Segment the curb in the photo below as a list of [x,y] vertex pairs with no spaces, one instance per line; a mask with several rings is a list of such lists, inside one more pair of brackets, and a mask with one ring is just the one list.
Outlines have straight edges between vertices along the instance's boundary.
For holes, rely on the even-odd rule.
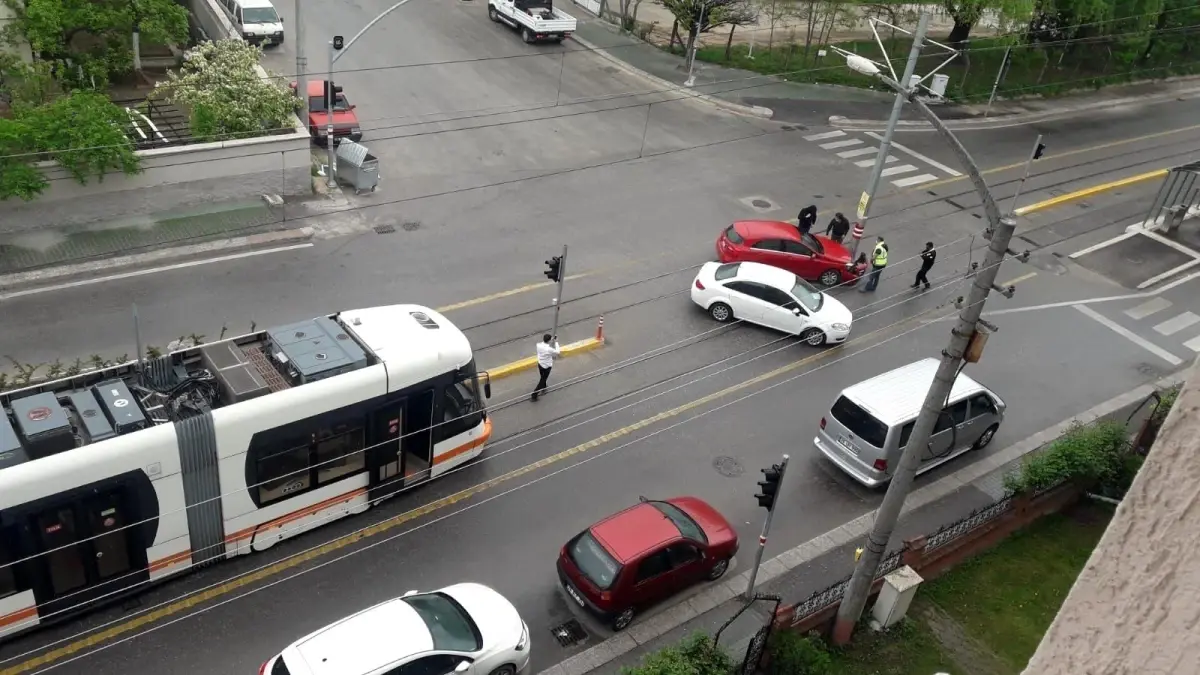
[[607,53],[608,52],[575,33],[571,38],[596,55],[612,64],[616,68],[630,75],[648,80],[658,88],[677,91],[687,94],[691,97],[732,113],[767,119],[772,119],[774,111],[765,107],[740,104],[724,100],[714,96],[695,92],[681,85],[675,84],[657,76],[649,73]]
[[107,276],[119,275],[159,264],[173,264],[193,260],[216,257],[212,254],[226,254],[284,245],[308,242],[314,237],[314,230],[311,226],[298,229],[264,233],[175,247],[167,247],[142,253],[123,256],[95,258],[82,263],[62,265],[0,275],[0,300],[41,287],[70,282],[95,275],[102,272]]
[[[717,583],[675,605],[667,607],[661,612],[543,671],[537,675],[580,675],[601,667],[727,602],[735,602],[748,585],[749,569],[731,579]],[[1184,382],[1187,375],[1186,369],[1099,404],[1082,413],[1048,428],[919,489],[913,491],[904,505],[903,513],[908,513],[943,498],[1006,465],[1039,449],[1065,432],[1077,421],[1087,422],[1099,418],[1123,413],[1132,407],[1135,413],[1141,402],[1156,390]],[[875,511],[869,512],[762,563],[756,585],[766,584],[788,572],[842,546],[865,537],[873,525]]]
[[1113,190],[1144,182],[1152,179],[1165,177],[1169,173],[1169,169],[1164,168],[1084,188],[1025,206],[1015,209],[1013,213],[1017,216],[1022,216]]
[[[486,370],[491,380],[498,380],[515,374],[533,369],[537,364],[537,357],[533,356]],[[592,351],[603,346],[605,342],[603,338],[592,337],[562,346],[560,350],[560,358]]]
[[[1057,117],[1136,104],[1151,104],[1183,99],[1200,95],[1200,86],[1169,93],[1150,96],[1136,96],[1115,98],[1077,106],[1036,112],[1001,114],[986,118],[951,120],[943,121],[948,129],[955,130],[983,129],[993,124],[1006,125],[1029,123],[1048,120]],[[874,120],[852,119],[843,116],[833,115],[828,118],[829,126],[837,128],[878,127],[887,124],[887,120]],[[933,129],[927,120],[898,120],[897,129]]]

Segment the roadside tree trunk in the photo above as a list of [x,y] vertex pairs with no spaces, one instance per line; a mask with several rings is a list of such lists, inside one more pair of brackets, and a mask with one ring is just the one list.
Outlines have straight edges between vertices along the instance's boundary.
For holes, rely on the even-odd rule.
[[953,27],[947,39],[949,44],[956,47],[968,39],[973,26],[973,22],[965,22],[955,19]]
[[727,62],[731,59],[731,50],[733,37],[737,26],[735,25],[731,25],[729,34],[727,40],[724,57]]

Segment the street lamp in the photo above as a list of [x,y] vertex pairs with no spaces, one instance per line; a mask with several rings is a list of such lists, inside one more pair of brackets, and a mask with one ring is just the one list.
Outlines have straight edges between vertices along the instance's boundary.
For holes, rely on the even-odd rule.
[[[840,50],[852,70],[877,78],[897,92],[897,101],[869,190],[873,195],[893,130],[904,102],[911,103],[949,145],[967,172],[982,202],[988,224],[985,236],[991,243],[981,268],[975,276],[941,359],[938,369],[877,513],[863,553],[856,566],[839,608],[833,634],[834,644],[843,644],[848,641],[861,615],[912,484],[922,455],[964,362],[976,363],[981,357],[985,334],[996,330],[988,324],[987,331],[979,331],[981,313],[991,290],[1009,293],[994,284],[1001,264],[1005,261],[1016,224],[1012,218],[1003,218],[977,166],[967,151],[945,125],[916,94],[919,82],[910,84],[928,21],[928,15],[922,15],[914,39],[914,44],[902,82],[887,76],[879,65],[869,59]],[[870,195],[864,192],[865,207],[870,207]],[[956,51],[939,69],[958,56]]]

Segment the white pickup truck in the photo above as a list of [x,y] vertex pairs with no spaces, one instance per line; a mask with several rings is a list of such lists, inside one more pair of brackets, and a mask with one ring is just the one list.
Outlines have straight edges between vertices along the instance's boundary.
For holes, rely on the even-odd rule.
[[492,21],[505,23],[521,32],[521,36],[524,42],[531,43],[542,41],[560,42],[575,32],[577,23],[575,18],[552,6],[552,0],[489,0],[488,13]]

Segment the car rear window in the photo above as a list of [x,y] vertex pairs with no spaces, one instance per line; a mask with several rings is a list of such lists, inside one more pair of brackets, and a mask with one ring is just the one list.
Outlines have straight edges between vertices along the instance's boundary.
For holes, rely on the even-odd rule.
[[864,441],[877,448],[883,448],[887,432],[887,427],[868,412],[844,396],[840,396],[833,405],[831,411],[834,418],[851,432]]
[[730,225],[724,232],[725,237],[731,242],[735,244],[743,244],[743,239],[740,234],[738,234],[734,225]]
[[568,548],[568,553],[571,559],[589,581],[599,589],[605,590],[611,587],[615,580],[620,569],[620,565],[589,532],[584,532],[571,543]]
[[740,267],[740,263],[727,263],[729,264],[720,265],[714,272],[714,277],[717,281],[721,281],[732,278],[736,276]]

